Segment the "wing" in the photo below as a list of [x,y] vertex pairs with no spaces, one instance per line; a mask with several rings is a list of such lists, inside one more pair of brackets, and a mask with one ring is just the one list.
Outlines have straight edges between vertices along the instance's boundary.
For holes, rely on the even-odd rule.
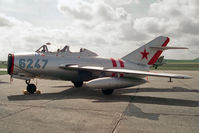
[[163,73],[157,73],[145,71],[134,70],[126,69],[115,69],[113,68],[107,69],[103,67],[91,66],[82,66],[71,64],[73,65],[60,65],[60,68],[67,70],[82,70],[92,72],[98,72],[113,73],[117,73],[130,74],[136,76],[148,76],[165,77],[181,79],[189,79],[193,77],[190,76],[177,74]]

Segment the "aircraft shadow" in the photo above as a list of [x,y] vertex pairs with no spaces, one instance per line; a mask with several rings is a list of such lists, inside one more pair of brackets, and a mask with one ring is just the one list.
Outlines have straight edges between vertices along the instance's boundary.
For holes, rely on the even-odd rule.
[[159,118],[160,114],[156,113],[150,113],[144,112],[138,107],[134,105],[136,104],[130,103],[125,109],[123,113],[124,113],[125,116],[133,116],[139,118],[153,120],[159,120]]
[[124,90],[117,92],[121,94],[124,93],[129,93],[144,92],[199,92],[199,90],[193,89],[189,89],[181,87],[175,87],[171,88],[145,88],[131,89],[122,89]]
[[192,90],[184,88],[176,87],[172,89],[173,88],[165,88],[161,89],[157,88],[143,88],[135,89],[137,88],[125,89],[120,89],[115,91],[113,95],[107,96],[103,95],[100,90],[92,90],[87,88],[81,87],[83,88],[69,88],[63,91],[54,93],[45,93],[37,95],[38,94],[28,95],[12,95],[7,97],[9,101],[13,101],[32,100],[52,100],[71,99],[81,99],[79,98],[86,99],[90,99],[94,101],[91,101],[96,103],[101,102],[127,102],[131,101],[133,103],[138,103],[153,104],[162,105],[179,106],[194,107],[198,107],[199,105],[199,101],[188,100],[182,99],[168,98],[148,96],[141,96],[131,95],[127,93],[136,93],[134,94],[141,92],[187,92],[199,92],[196,90]]
[[63,86],[50,86],[53,88],[62,88],[73,87],[73,85],[67,85]]
[[10,82],[4,82],[0,81],[0,84],[8,84]]
[[0,80],[0,84],[8,84],[10,82],[7,82]]

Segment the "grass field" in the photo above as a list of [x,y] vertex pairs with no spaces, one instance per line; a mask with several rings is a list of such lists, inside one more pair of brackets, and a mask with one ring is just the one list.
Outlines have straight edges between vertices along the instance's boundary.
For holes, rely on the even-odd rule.
[[[164,66],[159,66],[157,70],[197,70],[198,72],[199,68],[199,63],[195,64],[191,64],[181,63],[171,63],[173,64],[169,63],[167,64],[162,65]],[[151,68],[152,70],[155,68]]]
[[6,68],[7,66],[5,61],[0,61],[0,68]]
[[165,60],[169,63],[199,63],[199,58],[195,58],[197,59],[189,60],[179,60],[167,59]]
[[0,71],[0,75],[4,75],[7,74],[7,71]]
[[[199,69],[199,58],[192,60],[166,60],[166,64],[163,65],[158,67],[158,70],[194,70],[198,71]],[[151,67],[152,70],[155,68]]]
[[[5,63],[7,62],[3,61],[0,61],[0,68],[7,68],[7,65]],[[7,73],[7,71],[0,71],[0,75],[8,74]]]
[[3,64],[0,64],[0,68],[7,68],[7,66]]

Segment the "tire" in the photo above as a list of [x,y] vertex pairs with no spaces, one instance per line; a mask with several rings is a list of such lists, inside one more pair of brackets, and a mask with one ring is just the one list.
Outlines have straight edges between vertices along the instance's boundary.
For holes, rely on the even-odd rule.
[[82,87],[83,83],[84,82],[73,82],[74,86],[78,88],[78,87]]
[[33,84],[29,84],[27,87],[27,91],[31,94],[32,94],[36,91],[37,87]]
[[111,95],[113,93],[114,89],[102,89],[102,93],[105,95]]

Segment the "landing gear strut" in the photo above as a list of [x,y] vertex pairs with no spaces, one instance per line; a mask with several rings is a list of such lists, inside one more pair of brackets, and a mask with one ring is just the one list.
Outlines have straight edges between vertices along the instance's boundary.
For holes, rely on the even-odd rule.
[[40,94],[40,92],[37,88],[35,84],[30,84],[30,80],[26,80],[25,83],[26,81],[27,87],[25,91],[24,89],[24,94],[29,94],[27,93],[31,94],[34,94],[36,92],[38,94]]
[[75,87],[82,87],[83,83],[82,81],[80,82],[71,82],[73,83]]
[[172,78],[170,77],[169,76],[169,81],[167,82],[172,82]]

